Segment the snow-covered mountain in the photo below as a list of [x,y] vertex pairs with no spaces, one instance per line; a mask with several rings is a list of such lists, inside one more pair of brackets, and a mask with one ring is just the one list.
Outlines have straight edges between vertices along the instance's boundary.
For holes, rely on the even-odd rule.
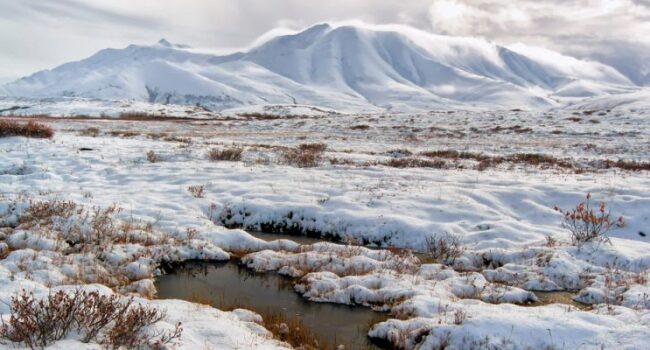
[[319,24],[295,34],[276,37],[248,51],[222,56],[195,52],[186,46],[172,44],[164,39],[151,46],[131,45],[123,49],[105,49],[86,59],[65,64],[53,69],[39,72],[0,87],[0,95],[23,97],[62,97],[69,96],[106,99],[132,99],[159,103],[198,104],[214,109],[222,109],[259,104],[303,104],[350,110],[368,110],[389,109],[398,110],[466,107],[494,107],[499,108],[552,106],[589,97],[632,92],[640,88],[614,69],[600,63],[579,60],[553,52],[519,45],[508,48],[481,39],[441,36],[401,27],[373,28],[349,25],[336,27],[326,24]]

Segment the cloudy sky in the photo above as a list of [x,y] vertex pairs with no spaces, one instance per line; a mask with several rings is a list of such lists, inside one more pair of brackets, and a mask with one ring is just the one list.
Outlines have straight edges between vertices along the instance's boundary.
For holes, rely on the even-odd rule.
[[484,37],[501,44],[523,43],[550,48],[570,55],[597,60],[612,65],[633,79],[650,73],[650,0],[362,0],[339,0],[317,1],[295,0],[19,0],[0,0],[0,82],[89,56],[101,48],[122,47],[132,43],[152,43],[163,37],[170,41],[202,48],[231,50],[248,46],[260,36],[276,28],[299,29],[318,22],[358,20],[373,24],[405,24],[438,34]]

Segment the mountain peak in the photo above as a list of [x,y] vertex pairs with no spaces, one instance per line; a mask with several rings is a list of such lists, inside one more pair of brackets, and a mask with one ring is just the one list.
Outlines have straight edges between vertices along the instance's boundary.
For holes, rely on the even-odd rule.
[[75,96],[88,98],[127,99],[180,104],[207,104],[216,110],[252,104],[307,104],[338,109],[365,109],[422,110],[463,106],[495,108],[543,107],[590,96],[600,96],[636,90],[634,86],[612,68],[597,63],[565,58],[557,62],[559,56],[527,49],[520,54],[481,39],[441,36],[400,27],[318,23],[298,33],[277,36],[245,52],[223,56],[186,50],[187,46],[175,44],[164,38],[149,46],[135,45],[122,49],[105,50],[87,59],[65,64],[52,70],[36,73],[28,78],[4,85],[0,95],[31,97]]
[[332,29],[332,27],[329,23],[323,22],[325,23],[321,23],[315,24],[302,31],[304,32],[321,32],[326,31]]
[[167,47],[172,47],[173,45],[168,41],[164,38],[162,38],[156,43],[159,45]]
[[164,38],[162,38],[155,44],[157,45],[168,48],[174,48],[178,49],[189,48],[191,47],[187,45],[178,44],[175,44],[170,42]]

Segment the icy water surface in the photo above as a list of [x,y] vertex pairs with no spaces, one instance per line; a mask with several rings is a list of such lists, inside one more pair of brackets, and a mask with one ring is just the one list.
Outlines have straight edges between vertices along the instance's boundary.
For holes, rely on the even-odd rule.
[[335,345],[344,344],[346,349],[379,349],[367,339],[367,332],[371,325],[389,318],[387,314],[375,312],[367,308],[325,303],[308,302],[293,290],[290,279],[274,273],[256,273],[234,262],[223,263],[209,262],[187,262],[178,265],[169,273],[157,278],[156,283],[159,299],[180,299],[207,303],[220,309],[229,310],[235,308],[244,308],[263,314],[282,314],[288,318],[299,318],[306,329],[328,344],[328,348],[335,348]]

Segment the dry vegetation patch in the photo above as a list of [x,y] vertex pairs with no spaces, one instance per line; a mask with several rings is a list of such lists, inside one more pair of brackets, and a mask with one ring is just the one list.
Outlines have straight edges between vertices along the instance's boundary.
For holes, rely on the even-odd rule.
[[82,129],[79,131],[79,135],[84,136],[96,137],[100,134],[100,130],[96,127],[88,127],[83,129]]
[[[18,218],[7,239],[8,247],[13,250],[29,248],[37,252],[44,251],[52,259],[55,269],[65,265],[70,268],[65,274],[65,279],[55,282],[70,284],[100,283],[118,291],[136,291],[142,295],[149,296],[152,292],[147,286],[138,284],[140,281],[152,278],[154,268],[162,261],[169,258],[169,250],[173,251],[173,247],[184,246],[193,249],[190,241],[182,241],[165,232],[154,231],[152,222],[118,220],[116,216],[122,211],[116,204],[105,208],[97,207],[89,209],[70,201],[54,200],[28,203],[12,203],[11,210]],[[29,254],[17,262],[19,269],[28,273],[32,262]],[[125,246],[129,246],[130,254],[123,255]]]
[[209,150],[207,156],[209,160],[214,161],[240,161],[242,157],[243,152],[243,148],[237,147],[230,147],[232,148],[218,149],[214,148],[214,149]]
[[317,143],[312,143],[310,144],[301,144],[293,148],[288,148],[283,151],[281,155],[283,160],[288,164],[300,167],[302,168],[315,167],[319,165],[322,159],[323,154],[327,148],[327,144]]
[[591,195],[587,194],[585,201],[581,202],[574,208],[566,210],[557,207],[554,209],[564,215],[563,227],[567,228],[571,233],[572,240],[574,244],[579,244],[595,240],[600,240],[609,243],[608,232],[613,229],[624,226],[624,220],[622,216],[615,218],[610,217],[610,212],[607,208],[605,203],[601,201],[595,206],[591,199]]
[[0,137],[21,136],[35,138],[50,138],[55,134],[52,128],[44,124],[33,121],[29,121],[26,123],[21,123],[11,120],[0,120]]
[[188,190],[193,197],[198,198],[203,198],[205,193],[204,190],[204,185],[193,185],[188,187]]
[[0,330],[0,338],[22,344],[32,349],[44,348],[53,342],[63,339],[72,332],[77,333],[83,343],[94,341],[112,349],[124,348],[133,349],[147,346],[160,348],[167,344],[174,344],[180,337],[182,332],[181,323],[177,324],[174,330],[146,334],[145,328],[165,318],[165,312],[152,307],[134,303],[133,297],[125,301],[116,295],[103,295],[95,291],[89,292],[77,290],[71,293],[59,291],[40,300],[25,292],[12,297],[9,305],[11,312],[8,322],[3,320]]

